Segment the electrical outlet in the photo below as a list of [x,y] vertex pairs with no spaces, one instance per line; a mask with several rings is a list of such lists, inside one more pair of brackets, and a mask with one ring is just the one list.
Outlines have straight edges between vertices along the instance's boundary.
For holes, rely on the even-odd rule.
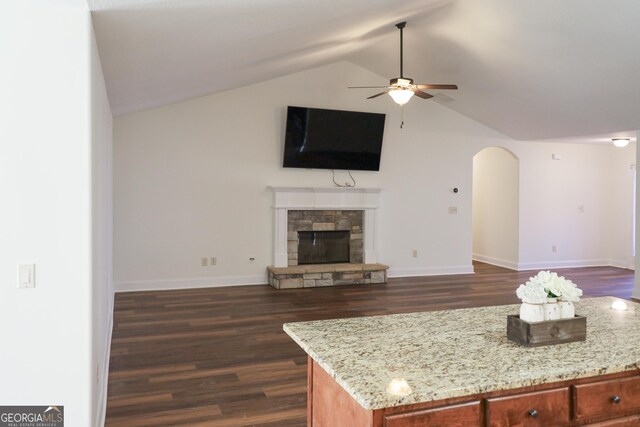
[[457,214],[457,207],[449,207],[448,210],[449,214]]
[[205,267],[208,266],[208,257],[202,257],[201,260],[201,266]]
[[249,257],[249,262],[250,264],[254,264],[256,260],[256,258],[254,257]]
[[412,249],[412,256],[413,258],[417,258],[418,256],[418,252],[415,248],[413,251]]
[[217,265],[217,257],[213,256],[211,257],[210,258],[210,265],[213,266]]

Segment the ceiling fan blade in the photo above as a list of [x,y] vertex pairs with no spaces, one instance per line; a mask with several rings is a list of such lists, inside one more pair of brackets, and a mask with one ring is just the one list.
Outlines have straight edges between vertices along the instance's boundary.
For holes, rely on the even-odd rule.
[[369,89],[374,88],[388,88],[388,86],[360,86],[358,87],[348,87],[349,89],[356,88],[365,88]]
[[414,89],[414,94],[423,99],[428,99],[433,97],[434,96],[416,89],[415,91]]
[[442,89],[457,90],[458,86],[454,84],[418,84],[415,86],[419,89]]
[[376,98],[377,97],[388,93],[388,91],[384,91],[374,95],[367,98],[368,99]]

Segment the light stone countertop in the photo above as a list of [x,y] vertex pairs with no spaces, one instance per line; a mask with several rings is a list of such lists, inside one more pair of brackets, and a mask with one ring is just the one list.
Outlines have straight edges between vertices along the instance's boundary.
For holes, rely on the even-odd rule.
[[[586,298],[575,304],[576,314],[587,317],[587,341],[530,348],[521,346],[506,338],[507,314],[518,314],[519,305],[511,305],[306,322],[286,323],[282,328],[365,409],[375,409],[424,402],[565,380],[633,370],[640,368],[640,305],[626,300],[629,311],[620,312],[610,309],[614,297]],[[396,377],[404,378],[412,388],[412,393],[403,397],[391,395],[385,390],[389,381]]]

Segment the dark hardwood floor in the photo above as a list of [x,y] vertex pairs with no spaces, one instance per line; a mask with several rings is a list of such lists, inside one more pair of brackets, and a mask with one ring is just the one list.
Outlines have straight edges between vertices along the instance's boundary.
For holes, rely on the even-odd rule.
[[[475,262],[476,275],[465,275],[418,277],[390,279],[388,284],[288,290],[276,290],[266,285],[166,291],[120,293],[116,294],[108,392],[107,426],[306,426],[306,355],[282,330],[282,324],[288,322],[518,303],[514,290],[536,272],[517,272]],[[633,271],[609,267],[593,267],[555,270],[583,288],[586,297],[608,295],[629,298],[633,287]]]

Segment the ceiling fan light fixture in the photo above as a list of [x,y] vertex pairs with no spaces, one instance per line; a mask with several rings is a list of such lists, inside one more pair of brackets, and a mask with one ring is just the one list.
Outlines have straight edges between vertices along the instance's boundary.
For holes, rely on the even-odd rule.
[[615,147],[622,148],[626,147],[629,144],[630,140],[629,138],[613,138],[612,141],[615,146]]
[[403,30],[406,26],[406,22],[401,22],[395,25],[399,29],[400,41],[400,77],[391,78],[388,86],[350,86],[349,89],[385,89],[382,91],[366,98],[371,99],[379,97],[385,94],[389,94],[396,104],[403,106],[415,95],[422,99],[429,99],[434,97],[421,89],[451,90],[459,89],[456,84],[415,84],[412,78],[404,77],[403,70]]
[[397,88],[389,91],[388,93],[394,101],[399,105],[404,105],[413,97],[414,93],[413,91],[408,89],[402,88]]
[[406,88],[412,85],[413,83],[413,79],[407,78],[395,78],[390,80],[390,86],[392,86]]

